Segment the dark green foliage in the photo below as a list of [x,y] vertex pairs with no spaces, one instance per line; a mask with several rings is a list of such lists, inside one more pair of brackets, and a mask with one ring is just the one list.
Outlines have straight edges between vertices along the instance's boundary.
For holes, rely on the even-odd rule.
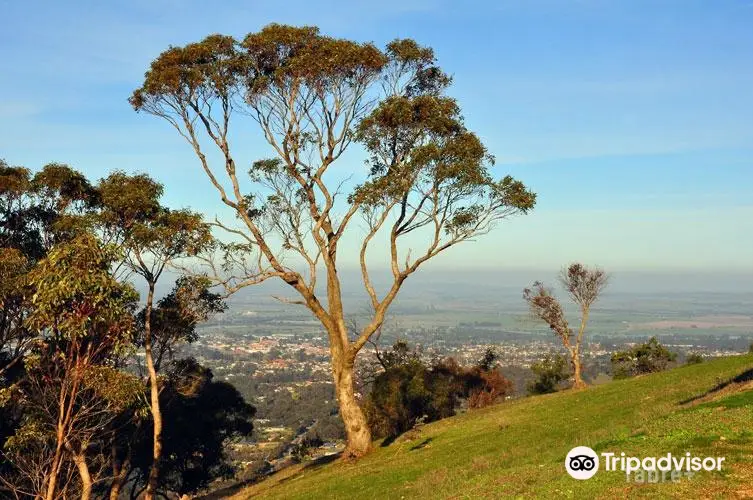
[[531,381],[528,386],[528,392],[531,394],[544,394],[556,392],[561,387],[562,383],[568,380],[571,375],[571,364],[565,357],[560,354],[548,355],[542,360],[532,365],[531,369],[536,376],[535,380]]
[[[147,409],[144,380],[121,368],[143,340],[144,313],[135,314],[138,295],[116,272],[117,264],[152,263],[152,256],[169,257],[197,252],[211,242],[209,230],[198,215],[186,210],[172,211],[158,204],[163,187],[145,175],[130,176],[116,171],[94,188],[84,176],[64,165],[50,164],[33,176],[29,170],[0,162],[0,445],[0,497],[12,496],[22,489],[44,497],[51,469],[39,465],[51,463],[56,447],[56,435],[63,435],[55,495],[81,495],[84,486],[73,463],[74,455],[83,458],[96,482],[94,496],[105,497],[117,470],[139,490],[152,462],[152,428]],[[201,277],[182,277],[151,313],[158,363],[170,367],[161,379],[160,400],[164,406],[166,452],[160,478],[162,492],[191,492],[232,471],[223,449],[229,438],[250,435],[255,411],[229,383],[213,381],[211,372],[190,359],[171,363],[175,345],[196,340],[196,325],[226,307],[220,296],[209,291],[210,281]],[[156,278],[157,274],[145,269],[150,278]]]
[[99,201],[98,194],[82,174],[63,164],[49,164],[32,176],[31,171],[23,167],[12,167],[0,159],[0,247],[14,248],[20,251],[32,261],[40,260],[53,244],[73,235]]
[[433,373],[426,365],[416,359],[402,364],[391,366],[374,381],[372,391],[366,403],[365,411],[374,435],[391,438],[400,435],[413,427],[418,420],[432,421],[454,415],[461,389],[449,373],[437,371]]
[[291,454],[296,462],[301,462],[310,456],[313,451],[324,444],[323,440],[316,434],[310,436],[308,435],[302,438],[298,443],[294,444],[291,450]]
[[[177,280],[169,294],[160,299],[152,311],[152,335],[155,369],[159,371],[164,361],[172,360],[175,348],[182,344],[195,342],[198,338],[196,328],[197,324],[207,320],[210,316],[227,310],[227,305],[219,294],[212,293],[209,289],[210,284],[209,280],[198,277],[184,277]],[[136,343],[139,347],[143,347],[143,327],[146,311],[142,309],[138,315],[139,333]]]
[[[212,372],[192,359],[182,359],[170,363],[160,395],[163,418],[170,424],[165,427],[163,435],[163,452],[160,470],[160,490],[176,492],[180,494],[193,493],[215,479],[232,475],[234,470],[225,453],[224,443],[229,439],[248,436],[252,433],[255,408],[245,402],[236,389],[226,382],[213,380]],[[146,481],[152,461],[152,427],[147,425],[140,428],[135,438],[133,465],[142,481]]]
[[691,353],[686,357],[685,362],[686,365],[699,364],[704,362],[704,358],[701,354],[697,353]]
[[365,404],[365,411],[373,432],[377,436],[393,438],[414,427],[417,422],[429,422],[452,416],[464,400],[470,408],[484,407],[511,393],[512,384],[496,370],[488,368],[493,362],[488,352],[480,362],[485,366],[462,367],[452,358],[429,364],[423,362],[415,350],[411,350],[405,342],[399,340],[392,349],[379,357],[385,370],[375,378],[371,392]]
[[660,343],[656,337],[652,337],[648,342],[637,345],[627,350],[614,353],[611,358],[613,373],[614,378],[619,379],[649,373],[657,372],[665,370],[673,365],[676,359],[677,355],[669,351]]
[[478,361],[478,366],[481,370],[486,371],[490,370],[495,367],[496,363],[499,359],[499,355],[493,348],[489,347],[485,351],[483,356],[479,362]]

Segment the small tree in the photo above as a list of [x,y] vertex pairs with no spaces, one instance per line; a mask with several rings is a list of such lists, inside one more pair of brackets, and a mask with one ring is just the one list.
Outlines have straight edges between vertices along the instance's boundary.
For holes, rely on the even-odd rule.
[[[150,330],[152,341],[152,356],[155,373],[160,374],[164,365],[173,362],[176,349],[182,344],[191,343],[197,340],[198,336],[196,329],[197,324],[226,309],[226,305],[220,296],[209,291],[209,280],[199,277],[184,277],[177,278],[172,290],[158,301],[152,311],[150,325]],[[110,499],[116,500],[125,484],[129,474],[137,467],[147,483],[149,478],[149,467],[144,468],[144,446],[136,451],[140,457],[134,457],[134,439],[143,444],[144,423],[140,420],[133,425],[129,424],[119,431],[117,438],[112,441],[112,459],[113,478],[110,488]],[[137,326],[134,341],[137,348],[144,349],[146,342],[146,307],[137,315]],[[160,413],[165,399],[165,386],[160,384]],[[172,411],[163,419],[174,426],[176,413]],[[205,387],[209,388],[223,389],[219,383],[212,383]],[[181,434],[167,429],[168,436],[176,436]],[[171,472],[160,472],[160,477],[167,477]],[[173,370],[168,376],[168,384],[172,381]],[[148,454],[152,457],[153,440]],[[218,411],[214,413],[219,418],[222,412]],[[199,473],[194,470],[194,476],[198,479]],[[211,474],[208,470],[201,473]],[[169,445],[167,453],[171,453]]]
[[[84,234],[76,237],[70,242],[53,247],[48,256],[37,264],[30,273],[29,280],[34,292],[31,301],[33,309],[26,321],[28,328],[40,334],[31,353],[25,360],[27,374],[20,386],[25,421],[14,437],[17,444],[32,441],[36,442],[41,466],[37,471],[43,474],[42,480],[34,483],[42,489],[33,493],[51,500],[60,497],[60,481],[68,475],[63,473],[67,457],[74,464],[81,480],[81,498],[90,499],[94,478],[87,458],[94,439],[139,392],[132,383],[132,378],[109,367],[107,359],[130,343],[133,329],[133,312],[137,295],[133,289],[117,282],[109,272],[115,257],[112,248],[102,247],[93,236]],[[16,449],[23,456],[23,445]]]
[[[134,108],[166,120],[188,142],[216,194],[235,217],[235,223],[214,221],[235,240],[225,247],[234,251],[224,272],[215,279],[231,292],[275,277],[288,285],[296,297],[282,300],[307,307],[323,326],[329,341],[332,376],[347,435],[346,459],[364,455],[371,446],[371,433],[354,391],[354,367],[357,355],[381,326],[403,283],[424,263],[450,248],[489,232],[500,220],[532,210],[536,196],[509,175],[495,180],[489,170],[493,159],[479,138],[465,126],[458,103],[444,94],[452,81],[437,65],[433,51],[410,40],[394,40],[382,51],[373,45],[324,36],[315,27],[295,27],[272,24],[238,42],[230,36],[212,35],[199,42],[167,49],[153,63],[130,100]],[[339,264],[341,241],[355,237],[363,284],[371,305],[371,318],[351,337],[343,304]],[[249,119],[266,140],[275,157],[240,161],[229,139],[244,130],[242,120]],[[384,292],[374,286],[367,259],[370,246],[382,240],[390,257],[390,280]],[[354,141],[362,144],[369,174],[351,180],[350,195],[344,194],[348,174],[360,175],[361,171],[336,168]],[[352,223],[359,214],[365,222],[365,234]],[[239,165],[252,165],[246,178],[238,170]],[[208,147],[221,156],[215,165]],[[318,285],[325,281],[324,295]]]
[[524,289],[524,298],[528,303],[534,316],[546,322],[549,327],[562,342],[563,346],[568,350],[573,368],[574,383],[573,387],[577,389],[587,386],[582,378],[582,371],[581,352],[583,339],[592,304],[598,299],[601,293],[608,283],[608,275],[602,270],[598,268],[590,269],[578,263],[573,263],[563,270],[560,277],[560,281],[570,297],[579,307],[581,315],[580,324],[577,335],[573,338],[573,332],[565,316],[563,308],[550,289],[546,288],[541,282],[535,282],[532,287]]
[[162,186],[144,174],[130,176],[117,171],[101,181],[98,187],[101,198],[102,206],[98,221],[106,236],[119,242],[125,250],[124,264],[130,270],[143,278],[148,287],[143,318],[143,343],[150,390],[150,406],[153,422],[153,462],[145,497],[152,500],[156,490],[161,455],[163,422],[160,409],[159,384],[153,349],[152,324],[156,285],[167,267],[177,259],[202,252],[212,244],[211,232],[200,215],[186,210],[171,210],[162,206],[159,201],[162,194]]
[[570,378],[572,374],[570,367],[570,363],[565,357],[560,354],[554,355],[546,355],[544,359],[532,365],[531,368],[536,378],[528,384],[528,390],[529,394],[546,394],[556,392],[562,383]]
[[671,352],[664,346],[660,343],[655,336],[645,343],[637,345],[627,350],[615,352],[611,358],[614,378],[619,379],[645,374],[663,371],[669,367],[675,362],[677,357],[676,353]]
[[492,347],[488,347],[484,352],[483,356],[479,361],[477,365],[481,370],[486,371],[492,370],[496,366],[498,361],[500,357],[498,353]]
[[704,357],[699,353],[691,353],[689,354],[688,354],[685,360],[685,364],[687,365],[700,364],[704,362]]

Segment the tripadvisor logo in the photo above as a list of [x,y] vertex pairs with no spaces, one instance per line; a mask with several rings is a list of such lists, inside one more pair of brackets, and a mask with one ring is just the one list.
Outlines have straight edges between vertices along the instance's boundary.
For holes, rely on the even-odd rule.
[[[642,458],[628,456],[624,453],[605,452],[601,453],[606,472],[619,471],[625,472],[628,482],[634,474],[636,482],[642,482],[643,474],[649,472],[649,482],[658,482],[658,473],[662,472],[662,480],[666,480],[667,473],[671,473],[670,478],[673,482],[679,480],[682,476],[689,477],[702,470],[707,471],[721,471],[725,457],[697,457],[688,452],[683,456],[675,456],[669,453],[661,457],[646,457]],[[569,475],[575,479],[582,480],[590,479],[598,472],[600,463],[599,456],[594,450],[585,446],[578,446],[569,451],[565,459],[565,467]]]
[[597,454],[591,448],[584,446],[579,446],[569,451],[565,460],[565,467],[569,475],[574,478],[580,480],[584,480],[589,479],[597,473],[599,468],[599,459]]

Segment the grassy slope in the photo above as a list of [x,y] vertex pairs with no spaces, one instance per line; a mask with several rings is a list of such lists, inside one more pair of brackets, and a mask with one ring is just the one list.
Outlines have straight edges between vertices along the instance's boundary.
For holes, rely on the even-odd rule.
[[[753,356],[745,355],[676,369],[663,373],[610,383],[580,392],[567,392],[528,398],[465,414],[428,425],[412,440],[400,440],[387,447],[377,447],[374,452],[355,464],[337,463],[290,468],[238,494],[235,498],[343,498],[497,498],[504,496],[571,497],[575,498],[631,496],[662,497],[753,497],[753,392],[748,381],[744,392],[740,386],[728,387],[691,404],[679,404],[684,400],[703,394],[719,384],[753,368]],[[668,452],[679,454],[690,451],[697,455],[726,456],[725,469],[720,473],[704,472],[678,483],[644,484],[626,483],[624,473],[601,471],[587,482],[571,479],[564,470],[564,456],[575,445],[588,445],[598,451],[623,451],[632,456],[659,456]]]

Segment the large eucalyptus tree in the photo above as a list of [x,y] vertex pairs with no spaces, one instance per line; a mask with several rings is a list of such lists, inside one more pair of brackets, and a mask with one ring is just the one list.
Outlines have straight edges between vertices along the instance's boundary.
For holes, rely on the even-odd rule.
[[[324,36],[315,27],[293,27],[273,24],[238,41],[228,36],[212,35],[199,42],[167,49],[153,61],[141,87],[129,99],[135,109],[166,119],[190,145],[216,193],[237,221],[215,220],[215,226],[229,233],[222,267],[207,259],[216,281],[230,292],[274,278],[284,280],[298,295],[287,301],[307,306],[328,332],[333,378],[348,440],[345,457],[358,457],[370,449],[371,435],[354,393],[353,370],[357,354],[381,326],[386,313],[406,279],[425,262],[452,246],[488,232],[502,219],[531,210],[536,196],[509,175],[495,181],[488,169],[494,161],[479,138],[464,125],[458,102],[444,94],[452,79],[437,66],[433,51],[409,39],[395,40],[382,51],[373,45]],[[355,334],[347,329],[338,264],[340,245],[346,235],[359,241],[356,253],[373,313]],[[273,158],[239,159],[232,145],[247,140],[245,120],[255,125],[271,148]],[[375,288],[367,258],[369,248],[378,244],[386,245],[391,276],[386,290]],[[343,154],[356,142],[365,153],[367,170],[344,161]],[[316,283],[321,273],[324,279],[326,298],[320,294]],[[366,231],[353,222],[357,216],[365,220]]]

